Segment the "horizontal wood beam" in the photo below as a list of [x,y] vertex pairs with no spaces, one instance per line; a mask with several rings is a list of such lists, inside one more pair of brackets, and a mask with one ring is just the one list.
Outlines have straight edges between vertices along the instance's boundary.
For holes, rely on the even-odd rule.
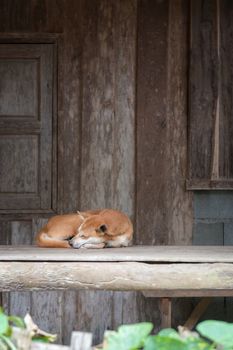
[[126,291],[153,291],[153,296],[159,297],[198,296],[233,296],[233,264],[228,263],[178,264],[150,264],[134,262],[103,263],[79,262],[0,262],[0,291],[6,291],[37,290],[76,289]]
[[41,248],[33,246],[21,245],[12,246],[10,245],[0,245],[0,261],[30,261],[53,262],[51,261],[70,262],[122,262],[124,261],[131,262],[166,263],[166,264],[173,263],[233,263],[233,246],[135,246],[122,248],[94,249]]

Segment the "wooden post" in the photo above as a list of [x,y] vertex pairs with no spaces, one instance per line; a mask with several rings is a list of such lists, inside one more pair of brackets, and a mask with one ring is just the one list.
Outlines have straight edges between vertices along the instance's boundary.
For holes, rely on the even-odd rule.
[[161,315],[161,329],[166,328],[171,328],[171,299],[169,298],[160,298],[159,301],[159,307]]
[[91,350],[92,340],[92,335],[91,333],[81,332],[72,332],[71,341],[71,345],[70,350]]

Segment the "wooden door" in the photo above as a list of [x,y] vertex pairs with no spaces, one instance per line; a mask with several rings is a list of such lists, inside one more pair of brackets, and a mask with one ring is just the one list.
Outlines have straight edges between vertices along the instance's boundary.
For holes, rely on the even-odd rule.
[[[9,43],[0,45],[0,244],[33,244],[35,234],[46,221],[47,216],[54,213],[56,206],[56,146],[55,141],[56,137],[55,92],[56,87],[55,64],[55,44],[31,44]],[[54,292],[50,293],[32,292],[16,292],[12,293],[3,293],[0,302],[8,313],[23,316],[29,311],[37,323],[42,327],[56,333],[59,329],[57,320],[60,320],[57,313],[61,312],[57,305],[62,297],[61,293]],[[51,323],[50,317],[54,317]]]
[[31,44],[32,45],[16,44],[1,44],[0,49],[0,130],[1,135],[0,142],[0,210],[8,213],[14,211],[18,213],[23,211],[30,212],[33,210],[46,211],[52,209],[52,110],[53,102],[52,98],[53,76],[53,51],[51,45]]

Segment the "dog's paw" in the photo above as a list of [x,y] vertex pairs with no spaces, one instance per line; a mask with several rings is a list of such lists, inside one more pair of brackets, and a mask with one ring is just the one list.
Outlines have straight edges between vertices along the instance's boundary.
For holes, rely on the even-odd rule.
[[105,247],[105,243],[93,244],[88,244],[88,243],[83,245],[79,248],[82,249],[101,249]]

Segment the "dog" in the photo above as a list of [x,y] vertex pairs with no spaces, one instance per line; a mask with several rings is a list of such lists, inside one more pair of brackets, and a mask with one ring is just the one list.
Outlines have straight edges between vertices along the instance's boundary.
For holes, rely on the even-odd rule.
[[36,244],[41,247],[66,248],[98,248],[98,249],[106,247],[125,247],[130,245],[132,241],[133,231],[133,226],[131,221],[127,215],[117,210],[107,209],[103,209],[101,210],[92,210],[63,215],[53,216],[48,222],[36,235]]

